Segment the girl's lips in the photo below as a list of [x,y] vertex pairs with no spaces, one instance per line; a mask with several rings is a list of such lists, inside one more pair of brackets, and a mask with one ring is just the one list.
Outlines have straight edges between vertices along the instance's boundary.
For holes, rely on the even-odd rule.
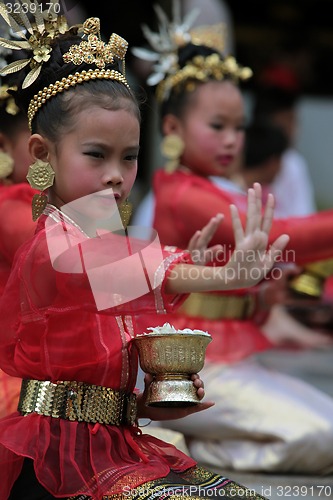
[[231,155],[222,155],[224,156],[219,156],[217,159],[220,165],[225,166],[229,165],[233,161],[234,157]]

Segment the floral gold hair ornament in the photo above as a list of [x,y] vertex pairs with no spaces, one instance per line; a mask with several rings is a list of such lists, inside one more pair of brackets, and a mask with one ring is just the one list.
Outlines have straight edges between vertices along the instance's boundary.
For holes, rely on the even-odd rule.
[[[14,32],[22,39],[21,41],[11,40],[0,38],[0,46],[12,50],[24,50],[32,53],[31,57],[19,60],[12,63],[1,69],[0,74],[4,76],[19,71],[30,64],[30,70],[22,84],[23,89],[31,85],[38,77],[42,69],[43,63],[49,60],[52,49],[51,44],[53,39],[61,34],[77,31],[77,27],[69,28],[66,20],[64,16],[55,14],[60,11],[60,6],[57,0],[51,0],[47,4],[47,10],[42,10],[42,4],[35,0],[16,0],[15,5],[15,15],[9,5],[0,1],[0,13],[2,17]],[[34,16],[34,22],[30,22],[27,12]]]
[[[252,69],[239,66],[235,58],[231,56],[222,59],[219,54],[223,53],[225,42],[225,25],[221,23],[215,25],[190,28],[198,14],[197,8],[187,14],[182,23],[180,14],[181,10],[180,0],[173,0],[173,18],[171,22],[159,6],[154,6],[159,20],[159,32],[153,32],[144,24],[143,31],[146,38],[153,50],[135,47],[131,50],[137,57],[153,63],[153,71],[147,80],[147,84],[153,86],[157,85],[156,96],[160,102],[168,98],[170,91],[175,87],[189,80],[207,81],[211,78],[221,80],[228,77],[236,81],[249,79],[252,75]],[[216,51],[216,53],[205,57],[197,55],[182,68],[179,64],[178,53],[179,49],[189,43],[206,46]]]
[[159,101],[163,101],[173,88],[184,82],[195,80],[201,82],[205,82],[212,78],[215,80],[222,80],[226,77],[228,77],[236,82],[240,80],[246,80],[252,76],[252,70],[247,67],[240,67],[233,56],[229,56],[222,61],[219,55],[215,53],[205,57],[203,56],[196,56],[182,68],[178,69],[176,73],[168,75],[163,81],[161,81],[156,90],[156,96]]

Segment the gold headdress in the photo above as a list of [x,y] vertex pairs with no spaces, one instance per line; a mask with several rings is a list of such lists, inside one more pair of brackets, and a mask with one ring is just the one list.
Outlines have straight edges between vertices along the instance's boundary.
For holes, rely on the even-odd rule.
[[[173,88],[189,79],[205,81],[212,77],[216,79],[221,80],[228,76],[236,81],[249,79],[252,75],[252,69],[245,67],[240,67],[233,56],[228,56],[223,61],[219,55],[223,53],[225,42],[225,25],[221,23],[214,25],[191,28],[198,14],[198,9],[194,9],[185,16],[181,22],[181,5],[180,0],[173,0],[173,19],[169,20],[159,5],[154,7],[159,21],[159,33],[152,32],[146,24],[142,28],[146,38],[153,50],[136,47],[131,50],[139,58],[153,63],[153,71],[147,80],[147,84],[153,86],[157,85],[156,96],[159,101],[165,100]],[[206,57],[196,56],[183,67],[179,66],[178,49],[189,43],[196,45],[202,45],[213,49],[217,53]]]
[[[19,112],[19,108],[16,105],[13,97],[7,92],[9,88],[16,90],[16,87],[10,87],[6,84],[0,78],[0,107],[4,109],[9,115],[15,115]],[[12,55],[12,50],[5,48],[0,45],[0,69],[8,65],[7,59]],[[0,31],[1,37],[11,38],[11,34],[9,26],[0,18]]]
[[19,109],[15,102],[15,101],[12,95],[8,93],[8,90],[17,90],[17,86],[13,86],[9,87],[9,86],[5,84],[0,86],[0,106],[4,106],[5,109],[7,114],[15,116],[19,111]]
[[[65,33],[82,33],[82,41],[78,44],[73,44],[63,56],[64,64],[69,63],[79,66],[83,63],[94,66],[87,71],[77,72],[52,83],[38,92],[31,100],[28,110],[29,128],[38,109],[53,96],[76,85],[92,79],[107,79],[118,80],[128,87],[124,72],[125,68],[124,60],[128,45],[126,41],[116,34],[112,34],[108,43],[102,41],[100,35],[100,22],[98,18],[89,18],[81,25],[77,25],[69,28],[64,16],[60,14],[60,6],[57,0],[52,0],[46,3],[48,7],[45,11],[38,0],[15,0],[15,15],[9,5],[0,1],[0,14],[13,31],[21,37],[23,41],[12,41],[0,37],[0,46],[14,50],[24,50],[32,53],[31,57],[16,61],[1,69],[0,74],[6,75],[19,71],[30,64],[30,69],[22,84],[22,89],[27,88],[36,81],[40,74],[44,63],[50,59],[54,40]],[[119,59],[123,64],[123,74],[119,71],[106,69],[105,66],[114,62]],[[26,14],[31,14],[34,18],[33,23]]]

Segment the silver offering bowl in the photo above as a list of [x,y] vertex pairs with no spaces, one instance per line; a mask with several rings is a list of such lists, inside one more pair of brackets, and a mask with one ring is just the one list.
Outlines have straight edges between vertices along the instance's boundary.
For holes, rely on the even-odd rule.
[[193,333],[176,333],[146,334],[137,336],[134,341],[139,354],[140,366],[145,373],[153,374],[154,379],[150,385],[146,403],[148,406],[163,407],[167,407],[174,406],[181,407],[193,405],[199,403],[196,390],[191,379],[191,374],[197,373],[203,368],[206,348],[212,339],[210,335],[202,332],[198,333],[194,330]]

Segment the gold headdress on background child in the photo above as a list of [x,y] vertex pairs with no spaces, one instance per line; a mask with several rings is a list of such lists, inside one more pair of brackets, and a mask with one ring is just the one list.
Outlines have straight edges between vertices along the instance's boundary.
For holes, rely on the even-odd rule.
[[[69,33],[73,35],[81,34],[81,42],[75,41],[63,56],[64,67],[70,63],[75,66],[86,64],[92,68],[71,73],[70,68],[67,76],[53,82],[47,86],[39,89],[30,101],[27,112],[30,130],[34,118],[39,109],[52,97],[87,81],[99,79],[116,80],[129,87],[125,77],[125,56],[128,46],[128,42],[114,32],[107,43],[101,40],[100,31],[100,20],[96,18],[89,18],[81,25],[77,25],[69,28],[65,17],[60,14],[60,5],[57,0],[51,0],[45,4],[47,9],[37,0],[15,0],[15,14],[10,4],[6,4],[0,1],[0,14],[9,27],[20,37],[20,42],[0,37],[0,46],[6,49],[25,51],[32,56],[14,62],[1,69],[0,75],[7,75],[21,70],[29,66],[29,70],[22,83],[22,90],[33,84],[38,88],[38,79],[41,74],[43,66],[50,59],[55,40],[62,35]],[[47,198],[43,192],[54,183],[54,173],[49,163],[38,160],[30,166],[27,178],[32,188],[40,190],[40,194],[36,194],[33,199],[33,219],[36,220],[43,211],[47,202]],[[106,69],[106,66],[117,62],[122,63],[122,72],[112,69]]]
[[[146,38],[153,50],[136,47],[131,50],[139,58],[153,63],[153,71],[147,80],[147,85],[157,86],[156,93],[157,100],[161,102],[168,98],[171,90],[190,79],[192,80],[205,81],[212,77],[218,80],[222,80],[227,76],[235,81],[249,79],[252,75],[251,69],[239,66],[234,56],[227,56],[224,60],[220,59],[224,49],[225,27],[224,23],[208,26],[203,26],[191,29],[191,28],[199,12],[197,8],[189,12],[181,21],[181,0],[173,0],[173,19],[169,20],[164,12],[158,5],[154,6],[159,22],[159,32],[152,32],[146,24],[142,28]],[[206,46],[213,49],[217,52],[208,56],[196,56],[181,68],[178,59],[178,49],[189,43]]]

